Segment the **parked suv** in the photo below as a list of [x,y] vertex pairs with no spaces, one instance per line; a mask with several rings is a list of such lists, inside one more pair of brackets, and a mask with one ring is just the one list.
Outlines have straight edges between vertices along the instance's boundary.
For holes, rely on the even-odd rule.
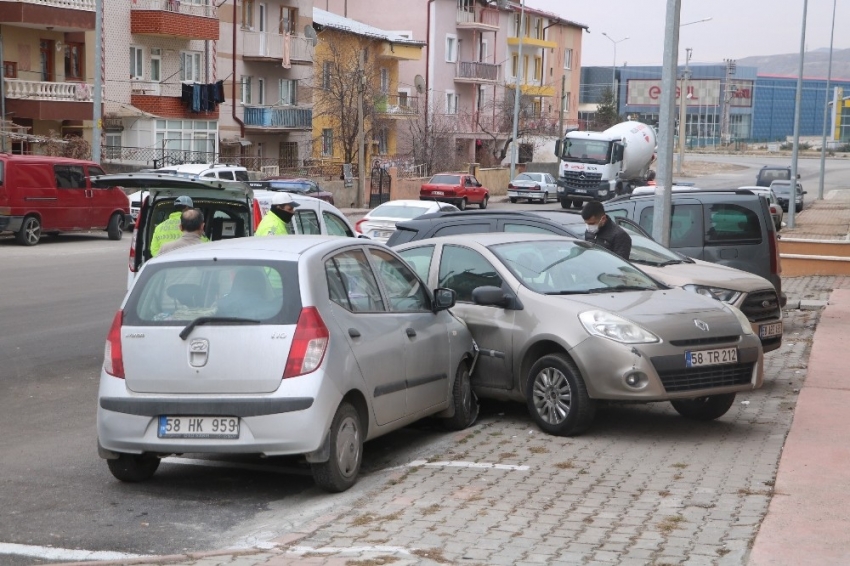
[[[782,291],[777,237],[767,200],[747,190],[693,190],[672,193],[672,211],[669,248],[692,258],[717,263],[759,275],[772,282],[783,306],[785,301]],[[608,215],[626,217],[636,221],[647,233],[652,233],[655,198],[653,194],[634,194],[621,196],[604,203]]]
[[[756,182],[756,186],[769,187],[773,181],[779,180],[790,181],[791,177],[791,166],[763,166],[757,175]],[[797,177],[799,180],[800,176],[798,173]]]

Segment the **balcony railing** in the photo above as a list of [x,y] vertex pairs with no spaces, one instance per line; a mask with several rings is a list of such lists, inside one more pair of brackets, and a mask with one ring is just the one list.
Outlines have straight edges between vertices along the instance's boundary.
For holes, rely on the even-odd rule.
[[500,65],[480,62],[460,61],[456,66],[456,79],[478,80],[482,81],[495,82],[499,80],[499,73]]
[[491,9],[468,10],[460,8],[457,11],[457,17],[456,21],[459,26],[469,25],[470,27],[476,25],[499,28],[499,11]]
[[246,126],[260,128],[283,129],[292,129],[307,130],[312,129],[312,109],[299,107],[272,107],[246,106],[244,109],[244,115],[243,120]]
[[416,97],[393,95],[383,95],[375,100],[375,110],[378,114],[382,114],[400,116],[415,116],[418,112],[418,98]]
[[5,87],[5,95],[7,99],[23,99],[41,101],[66,102],[93,102],[94,85],[78,82],[55,82],[29,81],[17,79],[7,79],[4,81]]
[[16,0],[19,2],[25,4],[29,4],[42,6],[78,10],[95,11],[95,0]]
[[[213,18],[217,18],[217,9],[212,1],[207,4],[193,2],[190,0],[134,0],[131,5],[131,10],[154,11],[165,11],[194,16]],[[47,0],[52,2],[56,2],[61,0]]]
[[[282,60],[284,51],[284,35],[270,32],[255,32],[247,30],[243,32],[243,39],[242,56],[252,58],[265,58],[277,60]],[[291,35],[289,55],[290,61],[303,61],[312,63],[315,48],[312,42],[303,36]]]

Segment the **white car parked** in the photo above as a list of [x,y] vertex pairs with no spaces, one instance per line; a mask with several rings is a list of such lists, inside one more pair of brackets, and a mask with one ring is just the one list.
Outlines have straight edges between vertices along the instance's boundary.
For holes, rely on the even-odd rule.
[[509,183],[507,193],[511,203],[516,203],[518,199],[526,198],[530,202],[538,201],[545,203],[552,199],[557,200],[558,198],[556,181],[549,173],[542,173],[526,172],[518,175]]
[[412,219],[425,214],[440,212],[460,212],[457,207],[447,203],[432,201],[410,200],[395,200],[384,203],[372,210],[356,223],[355,228],[357,232],[368,236],[374,240],[384,243],[392,236],[396,229],[396,223]]

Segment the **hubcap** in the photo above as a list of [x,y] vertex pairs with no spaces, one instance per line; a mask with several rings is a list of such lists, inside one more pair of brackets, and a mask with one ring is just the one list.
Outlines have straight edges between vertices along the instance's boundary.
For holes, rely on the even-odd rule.
[[28,243],[33,243],[37,242],[40,236],[40,225],[35,219],[31,219],[27,221],[25,228],[25,237]]
[[347,478],[352,477],[356,472],[360,456],[360,443],[358,425],[354,418],[347,417],[341,422],[336,441],[336,450],[340,473]]
[[470,413],[472,401],[471,388],[468,372],[464,371],[461,376],[461,400],[462,406],[465,412]]
[[534,406],[541,419],[550,425],[558,425],[567,419],[571,406],[571,390],[565,375],[557,369],[552,367],[542,369],[534,379],[532,393]]

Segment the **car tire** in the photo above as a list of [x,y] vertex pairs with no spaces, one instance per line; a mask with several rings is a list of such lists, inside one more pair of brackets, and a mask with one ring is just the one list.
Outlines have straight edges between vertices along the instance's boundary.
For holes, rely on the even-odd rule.
[[331,424],[330,433],[330,456],[327,462],[311,464],[312,475],[317,486],[326,491],[335,493],[342,492],[350,488],[356,481],[362,461],[363,449],[363,434],[360,415],[353,405],[347,402],[342,402],[339,406]]
[[515,203],[517,202],[517,198],[513,197],[510,197],[509,199],[510,203]]
[[464,198],[457,205],[459,210],[462,211],[466,210],[467,204],[467,200],[468,199]]
[[489,199],[489,196],[485,196],[483,200],[479,205],[479,208],[482,209],[482,210],[487,208]]
[[134,454],[122,454],[116,459],[111,459],[107,460],[107,464],[110,471],[115,478],[123,482],[134,483],[145,481],[151,478],[157,470],[160,463],[160,458],[150,455],[144,454],[140,455]]
[[572,205],[572,201],[570,200],[562,200],[564,199],[560,200],[560,204],[563,209],[570,209]]
[[109,221],[107,229],[108,240],[121,240],[123,235],[122,219],[121,215],[116,213],[117,214],[113,214]]
[[682,416],[689,419],[703,421],[707,421],[714,420],[726,414],[733,405],[736,395],[735,393],[729,393],[689,399],[674,400],[670,401],[674,409]]
[[586,387],[578,369],[568,357],[562,354],[551,354],[542,357],[533,364],[529,372],[526,388],[526,400],[528,409],[534,421],[544,432],[559,436],[569,436],[579,434],[587,429],[595,416],[596,402],[589,397]]
[[41,231],[42,227],[40,219],[35,216],[27,216],[24,220],[19,230],[15,234],[15,238],[18,244],[26,246],[33,246],[37,244],[41,237]]
[[454,409],[454,415],[443,420],[443,425],[447,430],[456,431],[462,430],[473,424],[478,415],[479,407],[477,398],[472,390],[471,381],[468,364],[465,360],[458,367],[452,391],[451,402]]

